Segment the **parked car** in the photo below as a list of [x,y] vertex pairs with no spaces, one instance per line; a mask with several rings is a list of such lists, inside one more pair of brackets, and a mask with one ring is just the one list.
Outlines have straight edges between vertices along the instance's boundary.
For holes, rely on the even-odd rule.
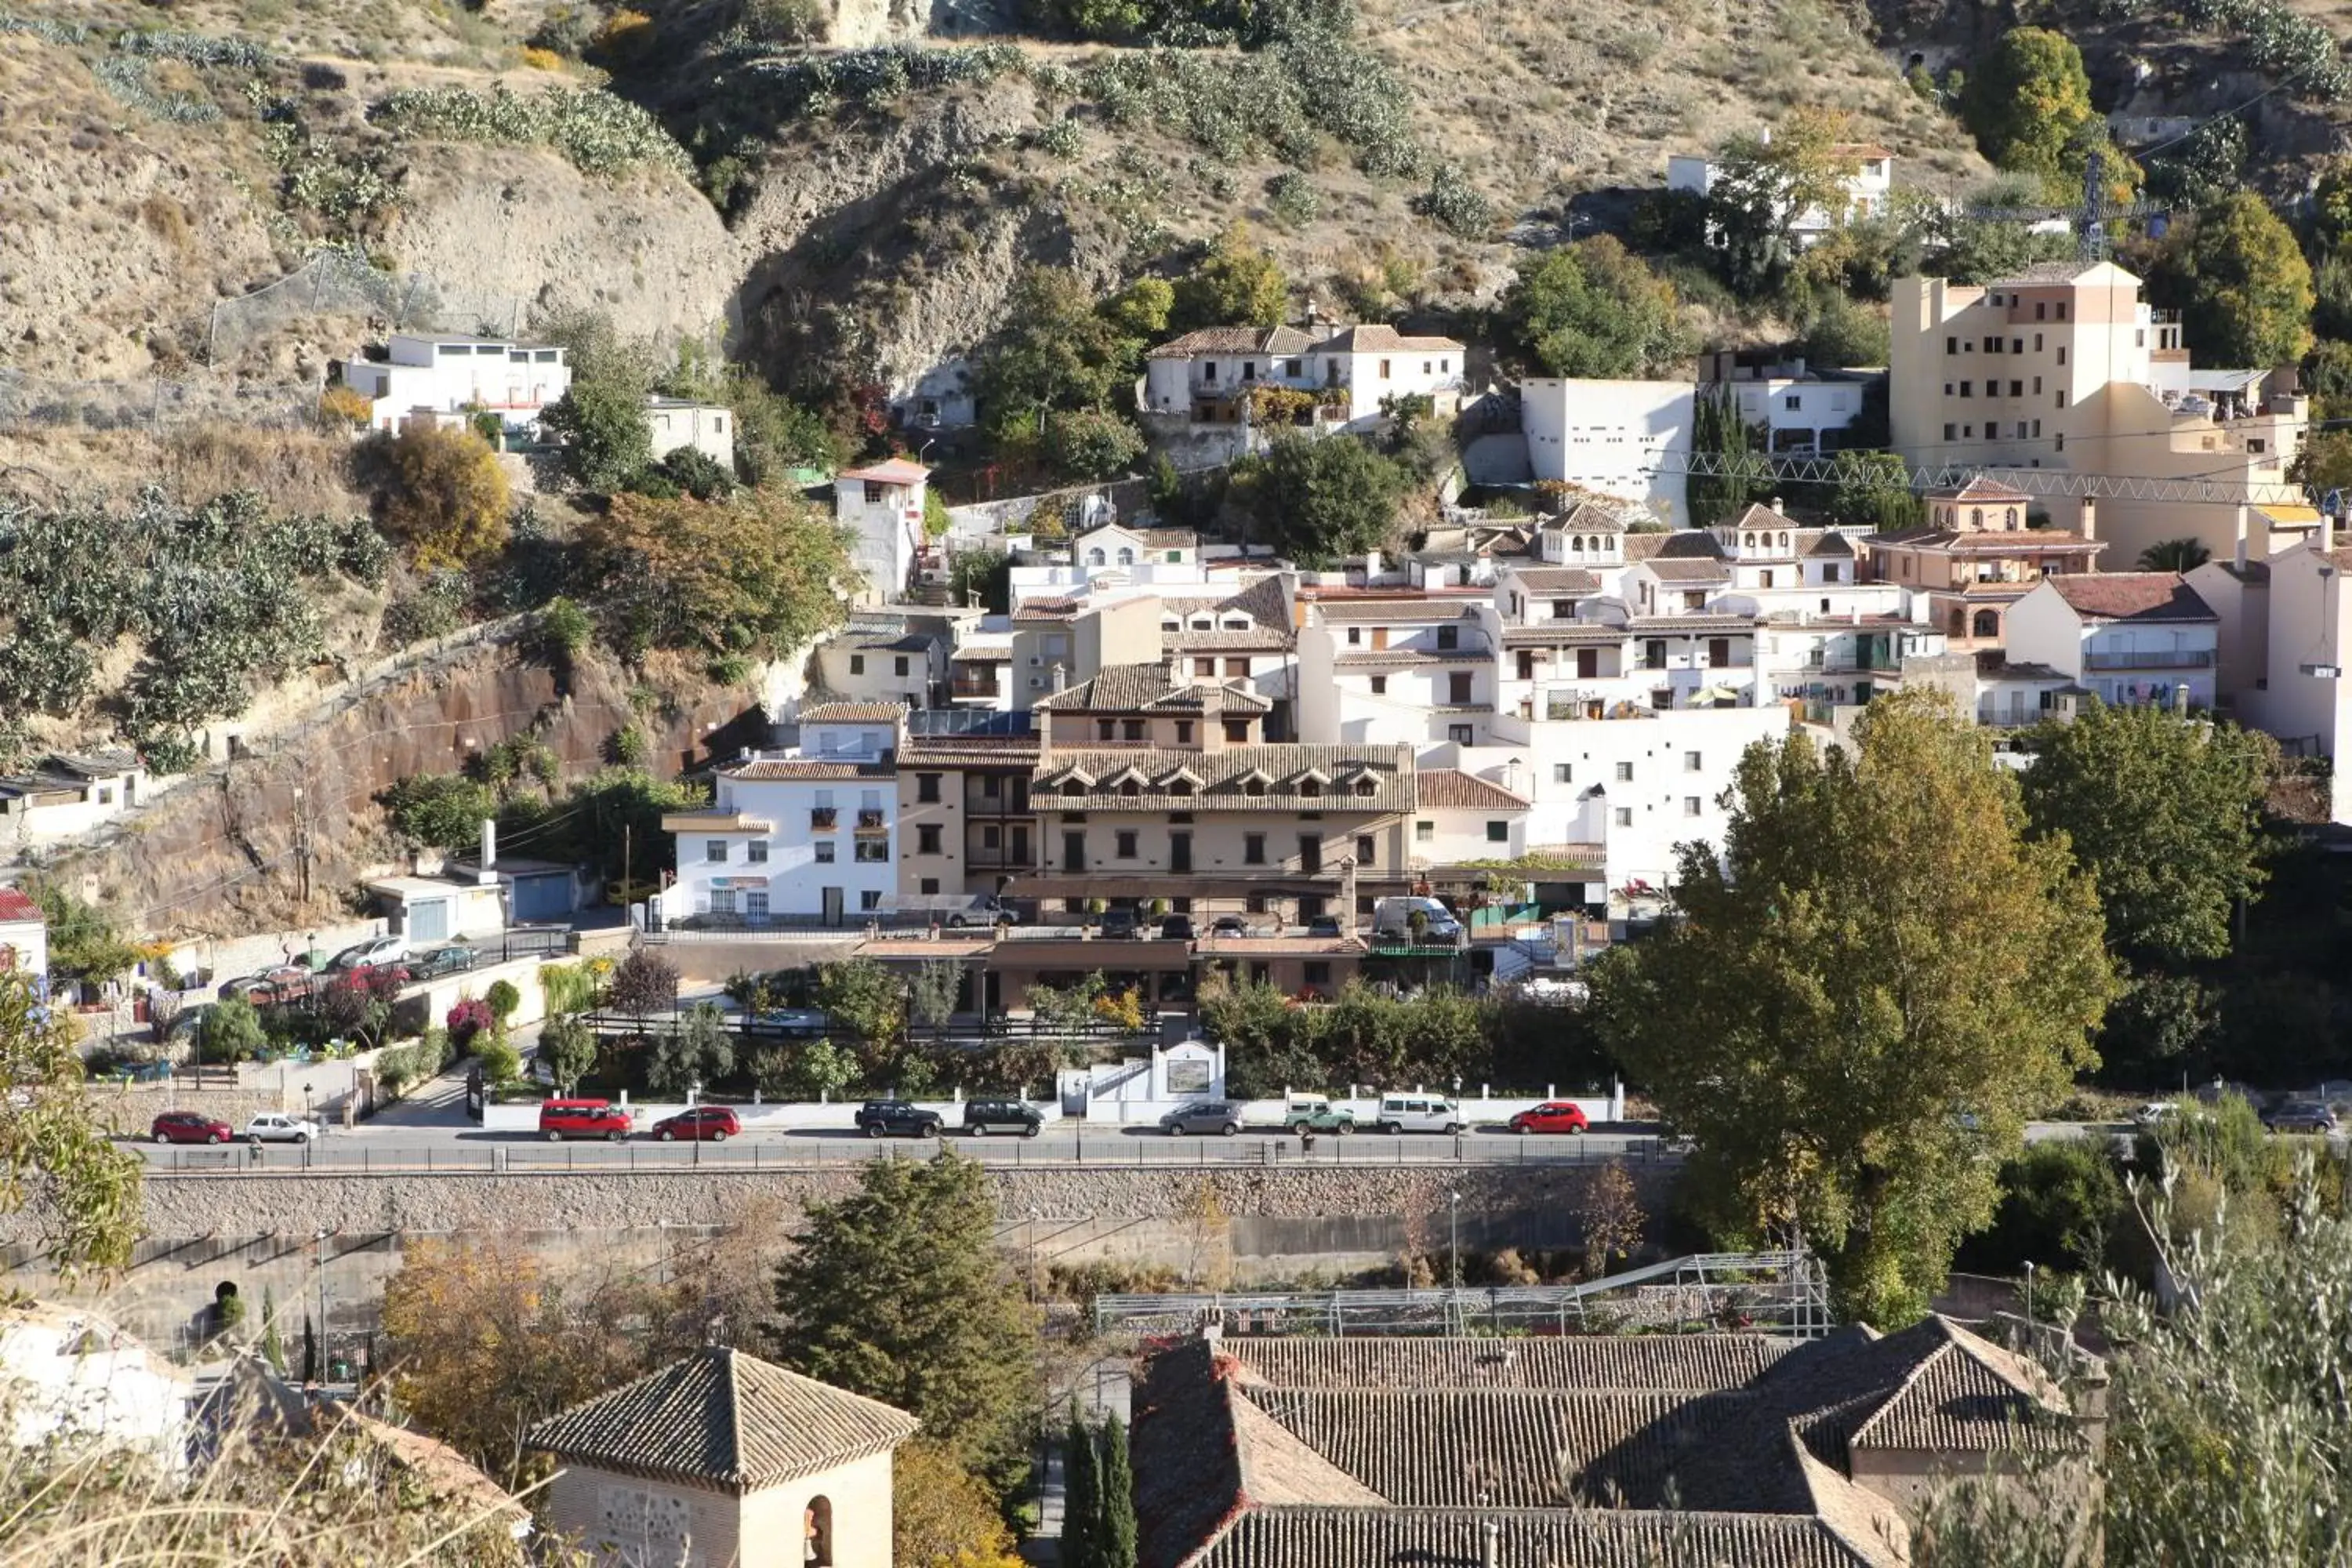
[[1572,1101],[1549,1101],[1516,1113],[1508,1121],[1508,1129],[1517,1134],[1547,1133],[1581,1134],[1589,1131],[1589,1120],[1581,1108]]
[[1136,937],[1139,931],[1138,912],[1131,909],[1108,909],[1100,916],[1099,933],[1105,939],[1128,939]]
[[[1380,899],[1374,906],[1371,924],[1374,936],[1398,942],[1418,942],[1433,944],[1452,944],[1459,940],[1464,931],[1458,921],[1442,901],[1430,897],[1397,896]],[[1423,917],[1420,933],[1413,931],[1414,916]]]
[[541,1106],[539,1121],[540,1133],[549,1142],[558,1142],[569,1137],[601,1137],[618,1142],[626,1137],[634,1125],[629,1112],[601,1099],[547,1100]]
[[225,1144],[236,1136],[233,1128],[225,1121],[193,1111],[173,1110],[156,1115],[151,1126],[151,1136],[156,1143],[187,1143]]
[[384,963],[401,958],[404,954],[406,943],[402,938],[386,936],[352,945],[336,953],[326,967],[331,972],[347,971],[362,965]]
[[830,1030],[830,1016],[821,1009],[773,1009],[757,1016],[756,1023],[794,1035],[822,1036]]
[[1407,1131],[1454,1134],[1464,1130],[1459,1111],[1444,1097],[1415,1094],[1383,1096],[1375,1125],[1381,1132],[1394,1134]]
[[944,1123],[940,1114],[902,1100],[866,1101],[856,1113],[855,1123],[868,1138],[877,1139],[887,1135],[931,1138],[940,1137]]
[[1245,917],[1236,914],[1225,914],[1215,917],[1210,926],[1211,937],[1248,937],[1251,933],[1251,928]]
[[727,1107],[705,1106],[691,1109],[657,1121],[651,1130],[654,1136],[661,1142],[688,1141],[708,1141],[719,1143],[741,1131],[738,1112]]
[[1196,934],[1192,917],[1185,914],[1171,914],[1161,919],[1159,935],[1163,940],[1193,941]]
[[968,1100],[963,1109],[962,1129],[972,1136],[983,1136],[993,1130],[1003,1129],[1014,1131],[1024,1137],[1035,1137],[1041,1133],[1044,1117],[1034,1107],[1017,1100]]
[[1286,1103],[1282,1121],[1294,1133],[1304,1134],[1310,1131],[1347,1134],[1355,1131],[1354,1112],[1349,1109],[1333,1106],[1328,1100],[1319,1097],[1295,1097]]
[[480,955],[477,950],[462,944],[451,944],[434,948],[404,961],[411,976],[417,979],[426,979],[465,972],[479,962]]
[[1241,1110],[1238,1105],[1219,1101],[1206,1101],[1181,1108],[1163,1116],[1159,1124],[1162,1133],[1178,1136],[1190,1132],[1213,1132],[1230,1137],[1235,1135],[1241,1129]]
[[1310,918],[1307,922],[1307,935],[1314,938],[1337,939],[1342,935],[1339,918],[1334,915],[1318,915]]
[[267,1142],[305,1143],[321,1135],[321,1129],[317,1122],[301,1117],[278,1113],[267,1113],[254,1117],[243,1133],[248,1142],[257,1144]]
[[216,993],[223,999],[241,998],[257,1002],[268,994],[275,989],[276,983],[265,974],[252,974],[234,978],[221,982]]
[[969,928],[1019,923],[1019,913],[992,896],[979,898],[968,905],[950,912],[945,923],[951,928]]
[[2264,1125],[2274,1132],[2302,1132],[2331,1134],[2338,1130],[2337,1119],[2326,1106],[2315,1101],[2287,1103],[2271,1111],[2263,1117]]

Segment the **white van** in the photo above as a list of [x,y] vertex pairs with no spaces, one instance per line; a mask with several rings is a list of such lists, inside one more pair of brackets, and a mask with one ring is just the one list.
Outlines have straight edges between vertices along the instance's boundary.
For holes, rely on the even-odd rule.
[[1458,1133],[1465,1128],[1460,1113],[1444,1096],[1414,1094],[1383,1096],[1375,1121],[1375,1130],[1386,1133],[1413,1132]]
[[1433,944],[1451,944],[1458,942],[1464,931],[1459,921],[1441,900],[1429,897],[1398,896],[1380,899],[1375,904],[1372,918],[1373,937],[1399,941],[1413,940],[1412,919],[1416,913],[1426,918],[1421,940]]

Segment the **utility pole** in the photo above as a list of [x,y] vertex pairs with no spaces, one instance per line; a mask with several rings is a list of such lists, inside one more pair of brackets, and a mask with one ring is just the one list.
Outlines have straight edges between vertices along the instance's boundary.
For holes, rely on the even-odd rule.
[[[623,882],[625,894],[633,895],[633,822],[624,820],[624,863]],[[635,901],[633,896],[624,898],[624,904]]]
[[294,815],[294,851],[298,861],[299,894],[301,903],[307,908],[311,893],[310,869],[312,855],[311,824],[304,785],[297,784],[293,791]]

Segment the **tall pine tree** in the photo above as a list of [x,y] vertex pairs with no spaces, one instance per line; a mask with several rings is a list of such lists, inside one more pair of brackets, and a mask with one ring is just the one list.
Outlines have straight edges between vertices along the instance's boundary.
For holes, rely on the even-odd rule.
[[1121,1420],[1114,1413],[1102,1432],[1102,1461],[1099,1485],[1101,1503],[1097,1568],[1138,1568],[1138,1530],[1128,1433]]
[[1074,1401],[1066,1438],[1066,1479],[1061,1561],[1065,1568],[1107,1568],[1098,1552],[1103,1524],[1103,1482],[1094,1431],[1086,1422]]

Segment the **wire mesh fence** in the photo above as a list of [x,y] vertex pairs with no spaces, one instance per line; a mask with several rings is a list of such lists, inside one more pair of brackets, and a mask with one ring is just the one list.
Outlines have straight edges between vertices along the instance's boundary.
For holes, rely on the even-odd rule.
[[343,249],[321,249],[287,276],[239,298],[219,301],[212,309],[206,337],[208,358],[214,363],[234,363],[243,354],[317,322],[320,330],[359,315],[383,331],[474,332],[511,338],[527,321],[530,301],[523,296],[376,268],[364,258]]

